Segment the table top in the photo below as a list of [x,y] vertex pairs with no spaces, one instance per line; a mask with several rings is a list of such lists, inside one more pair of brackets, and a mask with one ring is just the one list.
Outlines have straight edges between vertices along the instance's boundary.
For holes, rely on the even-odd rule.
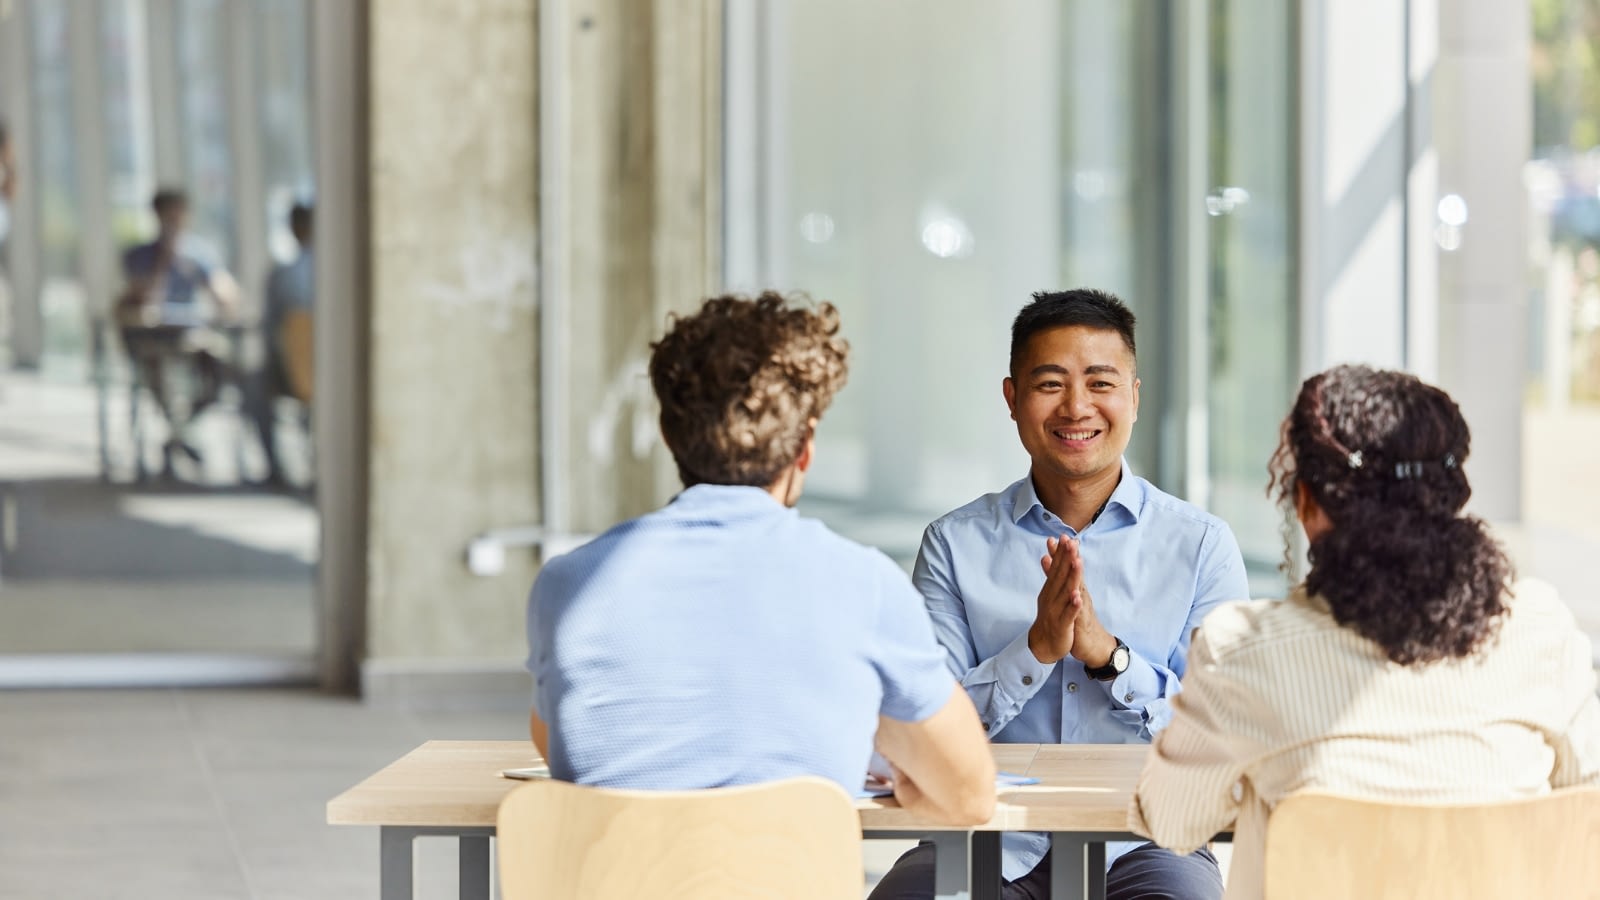
[[[429,741],[330,801],[326,807],[328,824],[424,827],[493,827],[501,799],[521,782],[500,776],[502,770],[536,765],[540,760],[530,741]],[[1128,806],[1149,745],[1071,745],[993,744],[993,753],[1001,771],[1039,778],[1040,784],[1001,789],[995,817],[975,830],[1023,830],[1105,832],[1125,832]],[[864,830],[936,830],[886,797],[856,801]]]

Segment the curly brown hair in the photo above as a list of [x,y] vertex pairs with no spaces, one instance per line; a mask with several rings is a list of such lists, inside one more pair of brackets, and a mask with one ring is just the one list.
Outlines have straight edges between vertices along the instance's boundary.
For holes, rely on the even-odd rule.
[[768,487],[798,458],[811,432],[811,421],[821,416],[846,380],[848,343],[839,336],[839,316],[832,304],[824,302],[814,308],[801,296],[793,301],[770,290],[753,299],[730,295],[708,299],[696,314],[673,320],[661,340],[651,345],[649,376],[661,407],[660,425],[685,487],[703,483]]
[[1306,590],[1327,600],[1336,621],[1377,643],[1391,661],[1405,665],[1469,656],[1495,633],[1505,609],[1513,567],[1480,519],[1460,513],[1472,493],[1462,466],[1469,451],[1470,431],[1456,403],[1443,391],[1405,373],[1346,365],[1313,376],[1304,382],[1269,467],[1269,493],[1292,516],[1297,484],[1304,484],[1333,525],[1310,544]]

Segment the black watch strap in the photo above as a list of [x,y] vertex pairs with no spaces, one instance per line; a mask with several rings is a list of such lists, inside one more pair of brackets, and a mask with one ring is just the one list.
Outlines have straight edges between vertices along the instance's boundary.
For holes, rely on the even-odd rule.
[[1088,677],[1098,681],[1111,681],[1127,670],[1129,664],[1130,650],[1120,638],[1116,638],[1116,645],[1106,665],[1095,668],[1086,668],[1085,673]]

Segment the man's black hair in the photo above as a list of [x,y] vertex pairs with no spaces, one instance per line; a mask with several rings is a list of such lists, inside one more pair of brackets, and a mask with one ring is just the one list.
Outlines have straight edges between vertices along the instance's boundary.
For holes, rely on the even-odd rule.
[[1119,298],[1109,292],[1087,288],[1079,288],[1065,291],[1042,291],[1034,293],[1032,301],[1021,309],[1013,322],[1010,352],[1010,367],[1014,376],[1016,366],[1029,340],[1040,332],[1060,327],[1079,326],[1116,332],[1121,336],[1130,353],[1136,357],[1135,332],[1136,317]]
[[175,206],[187,208],[189,204],[188,196],[183,190],[171,187],[164,187],[157,190],[152,198],[151,205],[152,209],[158,214],[164,209],[170,206]]

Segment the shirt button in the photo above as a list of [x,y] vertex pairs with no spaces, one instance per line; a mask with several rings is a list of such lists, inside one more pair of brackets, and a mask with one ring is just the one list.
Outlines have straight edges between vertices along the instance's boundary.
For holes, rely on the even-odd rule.
[[1130,703],[1134,701],[1134,693],[1130,692],[1125,695],[1125,702]]
[[1024,675],[1021,680],[1024,685],[1030,685],[1034,682],[1031,675]]
[[1078,688],[1077,682],[1069,682],[1067,686],[1068,692],[1076,692]]

